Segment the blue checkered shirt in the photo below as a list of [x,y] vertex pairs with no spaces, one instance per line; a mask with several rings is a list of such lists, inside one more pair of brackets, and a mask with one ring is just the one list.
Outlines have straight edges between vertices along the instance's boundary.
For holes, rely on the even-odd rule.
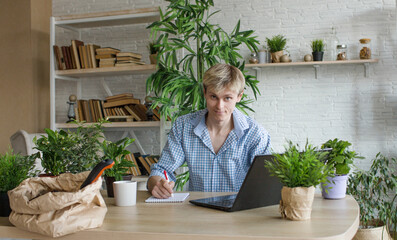
[[189,191],[228,192],[237,192],[240,188],[252,162],[255,155],[264,154],[270,154],[270,137],[266,130],[260,126],[257,122],[235,109],[232,115],[234,123],[234,128],[229,134],[225,142],[220,149],[217,154],[214,152],[209,133],[205,121],[207,109],[199,111],[179,117],[174,123],[168,136],[168,140],[162,152],[159,162],[152,165],[151,176],[160,176],[164,177],[163,173],[165,169],[169,176],[170,180],[175,181],[174,171],[186,161],[190,172]]

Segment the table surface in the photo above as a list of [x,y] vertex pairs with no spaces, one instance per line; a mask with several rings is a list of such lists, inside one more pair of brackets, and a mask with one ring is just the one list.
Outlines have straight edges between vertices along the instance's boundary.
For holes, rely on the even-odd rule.
[[[118,207],[114,205],[114,198],[104,198],[109,208],[102,227],[79,232],[58,238],[63,240],[76,239],[93,239],[97,240],[108,239],[160,239],[165,240],[170,239],[174,240],[197,239],[279,239],[328,239],[352,239],[358,227],[359,221],[359,209],[357,203],[351,196],[338,200],[326,200],[316,194],[313,204],[311,219],[306,221],[293,221],[282,219],[278,209],[278,205],[235,212],[227,212],[196,206],[190,203],[189,200],[212,196],[226,195],[226,193],[190,192],[189,198],[183,203],[144,203],[145,199],[151,195],[145,191],[138,191],[137,205],[129,207]],[[7,217],[0,217],[0,238],[19,238],[42,239],[52,239],[42,235],[21,230],[11,225]]]

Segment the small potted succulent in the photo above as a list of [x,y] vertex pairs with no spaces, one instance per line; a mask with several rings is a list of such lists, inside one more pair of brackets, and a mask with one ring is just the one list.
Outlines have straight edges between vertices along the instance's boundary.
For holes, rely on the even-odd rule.
[[150,42],[148,46],[148,49],[150,53],[149,57],[151,65],[152,64],[157,64],[157,55],[160,49],[156,44],[155,42]]
[[275,158],[271,161],[266,161],[265,166],[269,171],[272,176],[278,177],[283,185],[281,195],[282,199],[280,203],[280,209],[283,217],[292,220],[310,220],[315,188],[318,184],[327,182],[327,178],[330,174],[330,169],[323,161],[327,154],[328,153],[319,151],[307,142],[302,152],[299,148],[299,145],[295,145],[289,140],[284,154],[274,154]]
[[[397,239],[397,235],[395,231],[397,227],[397,176],[395,168],[397,165],[397,160],[394,158],[389,158],[378,153],[372,163],[370,169],[366,171],[357,169],[350,177],[348,181],[347,193],[353,196],[357,202],[360,208],[360,226],[353,240],[375,239],[388,240],[393,239]],[[392,237],[388,234],[391,233]]]
[[19,154],[14,154],[11,149],[4,154],[0,154],[0,216],[4,217],[8,217],[11,212],[8,195],[7,192],[13,189],[19,185],[22,181],[30,177],[37,176],[38,172],[35,168],[35,161],[38,156],[38,153],[28,156],[22,156]]
[[114,163],[113,167],[105,170],[104,174],[107,188],[108,197],[114,197],[113,188],[113,181],[130,180],[132,177],[132,175],[128,173],[130,167],[134,167],[134,164],[126,158],[126,154],[127,155],[131,153],[126,148],[136,140],[127,137],[115,142],[107,141],[105,140],[102,144],[102,149],[104,154],[102,159],[113,159]]
[[313,61],[323,61],[323,57],[325,48],[325,44],[323,40],[321,39],[316,39],[311,42],[312,53],[313,57]]
[[271,58],[273,63],[279,63],[280,61],[280,59],[284,54],[283,50],[285,50],[287,40],[282,34],[274,36],[271,39],[267,38],[266,39],[268,48],[271,53]]
[[352,144],[347,141],[339,140],[336,138],[332,140],[329,140],[320,147],[324,149],[330,148],[331,149],[327,157],[326,164],[331,166],[333,176],[329,176],[327,185],[322,184],[322,196],[327,199],[341,199],[345,197],[347,184],[348,175],[355,159],[364,159],[355,152],[348,149]]

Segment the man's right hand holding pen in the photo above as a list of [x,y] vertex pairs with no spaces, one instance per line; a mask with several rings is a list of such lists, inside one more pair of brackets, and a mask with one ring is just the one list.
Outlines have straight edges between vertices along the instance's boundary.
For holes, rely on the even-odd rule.
[[165,179],[160,176],[153,176],[149,178],[148,183],[148,189],[149,191],[152,195],[153,196],[157,198],[164,199],[171,197],[173,193],[173,189],[175,184],[173,181],[168,181],[168,177],[166,171],[164,170]]

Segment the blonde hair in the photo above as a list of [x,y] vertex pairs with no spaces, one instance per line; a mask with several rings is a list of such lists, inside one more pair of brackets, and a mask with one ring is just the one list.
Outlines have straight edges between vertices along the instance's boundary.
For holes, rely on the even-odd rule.
[[245,80],[244,76],[240,70],[232,65],[219,63],[213,66],[206,71],[203,78],[203,86],[206,92],[208,89],[217,93],[221,91],[226,88],[228,88],[231,90],[235,90],[239,95],[243,92],[245,85]]

